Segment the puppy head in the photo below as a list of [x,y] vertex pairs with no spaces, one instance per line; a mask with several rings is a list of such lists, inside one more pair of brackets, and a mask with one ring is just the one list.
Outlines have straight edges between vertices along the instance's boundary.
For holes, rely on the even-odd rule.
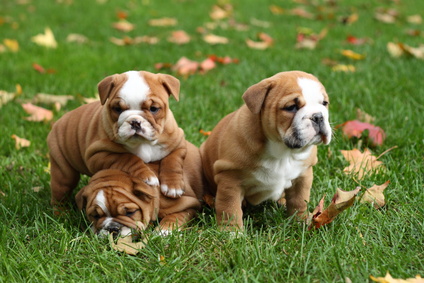
[[127,174],[119,170],[106,169],[96,173],[90,180],[87,186],[83,187],[76,196],[76,201],[80,210],[84,209],[88,219],[92,224],[92,229],[96,234],[105,235],[112,233],[116,235],[122,234],[123,236],[131,234],[131,229],[140,230],[144,230],[150,221],[156,220],[159,206],[158,188],[149,186],[137,178],[133,178]]
[[261,116],[262,127],[266,136],[271,140],[283,142],[288,148],[303,148],[306,146],[322,143],[326,144],[330,143],[332,132],[329,123],[329,114],[328,109],[329,99],[324,87],[313,75],[298,71],[292,71],[279,73],[256,84],[247,89],[243,96],[245,102],[250,111]]
[[144,71],[130,71],[125,73],[109,76],[102,80],[98,85],[99,94],[101,102],[105,107],[103,114],[104,121],[107,121],[109,129],[113,124],[110,134],[116,142],[123,144],[130,147],[134,147],[146,142],[155,144],[159,136],[163,131],[167,117],[171,115],[168,100],[171,94],[178,102],[179,96],[180,83],[178,79],[170,75],[162,74],[155,74]]

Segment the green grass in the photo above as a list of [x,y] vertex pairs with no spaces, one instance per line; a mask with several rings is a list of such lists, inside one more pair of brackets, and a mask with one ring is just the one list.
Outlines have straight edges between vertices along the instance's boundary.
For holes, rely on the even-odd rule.
[[[19,41],[19,52],[0,52],[0,90],[14,92],[16,83],[23,87],[22,96],[0,108],[0,282],[48,282],[52,281],[121,282],[127,281],[162,282],[342,282],[348,277],[353,282],[367,282],[370,275],[383,276],[388,271],[396,278],[424,277],[424,211],[423,206],[424,116],[423,60],[408,57],[392,58],[386,50],[387,42],[394,41],[416,46],[423,42],[423,36],[411,37],[404,32],[411,28],[424,31],[424,24],[409,24],[405,17],[424,11],[424,2],[411,0],[396,1],[338,1],[336,7],[317,0],[321,9],[305,5],[310,12],[323,15],[322,20],[306,19],[288,15],[273,15],[268,7],[273,4],[289,9],[298,6],[294,1],[222,1],[233,3],[235,21],[249,25],[248,31],[218,28],[212,32],[230,39],[230,44],[213,46],[203,42],[196,29],[211,21],[208,14],[215,1],[176,0],[172,1],[107,1],[105,5],[94,1],[29,1],[25,5],[13,0],[1,2],[0,14],[0,41],[9,38]],[[152,237],[147,246],[136,257],[120,254],[109,248],[107,241],[89,234],[83,215],[75,210],[63,218],[54,218],[49,203],[49,175],[45,170],[48,164],[46,138],[52,124],[27,122],[20,103],[31,100],[36,93],[69,94],[76,96],[94,97],[96,85],[104,76],[133,69],[155,71],[154,64],[160,62],[175,63],[182,55],[194,60],[203,60],[209,54],[238,58],[239,63],[219,67],[204,75],[197,74],[186,78],[181,77],[181,100],[171,102],[174,113],[188,140],[199,146],[206,139],[198,130],[211,130],[219,120],[242,104],[241,96],[247,87],[280,71],[301,70],[315,74],[325,85],[330,96],[331,123],[336,125],[355,118],[355,109],[359,108],[376,117],[375,124],[386,130],[387,138],[383,146],[372,150],[377,155],[394,146],[399,147],[380,157],[388,170],[366,178],[361,183],[364,187],[391,181],[385,193],[387,205],[380,210],[358,203],[337,217],[333,223],[314,232],[285,215],[283,210],[271,202],[246,210],[246,235],[234,240],[217,230],[213,211],[206,208],[193,223],[190,229],[166,238]],[[310,205],[311,211],[325,193],[327,204],[337,187],[352,191],[358,184],[342,170],[347,165],[338,150],[357,148],[356,142],[344,139],[339,131],[335,131],[335,138],[329,146],[320,148]],[[111,28],[118,11],[128,11],[128,19],[137,28],[127,34],[132,37],[142,35],[158,36],[161,40],[157,45],[116,46],[108,40],[112,36],[122,38],[124,34]],[[309,27],[317,33],[327,26],[329,33],[313,51],[294,49],[297,27]],[[57,49],[46,49],[31,42],[31,37],[44,31],[47,26],[51,27],[59,45]],[[255,39],[257,32],[265,32],[275,39],[274,46],[264,51],[248,49],[245,38]],[[377,7],[395,8],[400,14],[395,24],[384,24],[373,19]],[[188,45],[177,46],[166,41],[170,32],[181,28],[193,37]],[[320,62],[325,58],[356,66],[356,73],[335,72]],[[177,27],[150,27],[147,20],[160,17],[174,17],[179,21]],[[350,49],[367,56],[363,61],[353,61],[340,55],[340,49]],[[66,37],[71,33],[82,33],[91,40],[86,44],[66,43]],[[360,46],[351,46],[344,41],[348,35],[371,38],[371,42]],[[30,148],[15,150],[12,133],[32,141]],[[31,67],[34,62],[57,71],[53,74],[40,74]],[[55,114],[55,119],[80,105],[77,98]],[[357,12],[360,20],[350,25],[343,25],[339,19]],[[269,22],[268,28],[251,25],[251,18]],[[33,187],[41,187],[40,192],[33,192]]]

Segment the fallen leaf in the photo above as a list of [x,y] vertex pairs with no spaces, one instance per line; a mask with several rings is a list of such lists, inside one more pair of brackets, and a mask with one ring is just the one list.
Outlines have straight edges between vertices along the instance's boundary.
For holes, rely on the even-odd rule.
[[421,15],[417,14],[416,15],[412,15],[407,17],[407,22],[413,24],[420,24],[422,23],[422,19]]
[[367,130],[368,132],[368,138],[372,146],[378,146],[382,145],[386,137],[384,130],[379,127],[373,125],[368,123],[361,122],[357,120],[351,120],[353,121],[348,121],[342,124],[337,126],[336,129],[341,127],[344,135],[348,138],[356,137],[357,138],[361,138],[364,131]]
[[307,11],[302,7],[298,7],[290,10],[290,14],[293,15],[301,17],[301,18],[312,19],[314,18],[314,15],[311,13]]
[[61,106],[65,106],[70,100],[74,100],[74,96],[70,95],[57,95],[41,93],[37,93],[32,100],[33,105],[34,104],[41,104],[39,103],[45,104],[49,104],[51,105],[59,103]]
[[89,41],[87,37],[83,35],[79,34],[71,33],[73,34],[69,34],[66,39],[67,42],[73,42],[81,44],[87,43]]
[[171,69],[181,75],[188,75],[193,74],[197,71],[199,67],[199,63],[195,61],[193,61],[185,57],[183,57],[178,60],[178,61]]
[[128,13],[124,11],[118,11],[116,14],[117,18],[121,20],[126,20],[128,17]]
[[377,210],[385,205],[385,198],[383,192],[388,186],[390,182],[391,181],[386,181],[384,184],[380,185],[375,185],[370,188],[367,189],[361,198],[360,202],[363,203],[371,203]]
[[15,148],[18,150],[24,147],[29,147],[31,143],[29,140],[22,138],[19,137],[13,134],[11,137],[12,138],[15,140]]
[[356,45],[362,45],[370,41],[369,40],[368,38],[358,38],[354,36],[350,35],[348,35],[346,39],[346,40],[349,44]]
[[186,32],[182,30],[177,30],[179,31],[173,31],[169,37],[168,36],[168,41],[174,43],[181,45],[190,42],[191,38],[190,37]]
[[397,58],[403,55],[404,53],[403,49],[402,48],[398,43],[388,42],[387,45],[387,49],[389,53],[392,57]]
[[397,279],[393,278],[388,271],[385,277],[375,277],[371,275],[370,274],[370,279],[374,281],[374,282],[385,283],[424,283],[424,279],[419,275],[415,275],[417,276],[415,278],[401,279]]
[[43,188],[44,187],[38,186],[35,187],[34,188],[33,186],[32,191],[36,193],[40,192]]
[[208,34],[203,36],[203,40],[208,43],[213,45],[218,44],[227,44],[229,42],[228,38],[212,34]]
[[389,24],[395,23],[396,20],[398,16],[398,12],[396,10],[392,9],[378,8],[374,15],[374,16],[378,21]]
[[234,63],[236,64],[240,62],[239,61],[238,59],[234,59],[228,56],[222,57],[221,57],[214,55],[209,55],[209,58],[213,60],[213,61],[224,65]]
[[323,39],[327,34],[328,33],[328,29],[326,28],[322,29],[319,34],[315,34],[311,29],[301,27],[297,29],[298,34],[297,35],[295,48],[300,49],[315,49],[319,41]]
[[369,114],[358,108],[356,110],[356,116],[359,121],[366,123],[373,123],[375,121],[375,117],[374,117]]
[[46,27],[44,33],[45,34],[39,34],[35,36],[32,37],[32,42],[36,43],[38,45],[43,46],[49,48],[57,48],[57,43],[54,37],[54,35],[50,28],[48,27]]
[[368,149],[365,149],[363,153],[357,149],[351,150],[341,150],[341,153],[350,164],[350,165],[342,170],[347,174],[351,174],[355,175],[360,180],[369,174],[373,173],[378,173],[383,166],[383,162],[377,160]]
[[365,57],[366,56],[355,52],[351,50],[343,50],[342,49],[341,54],[344,56],[351,59],[356,60],[363,60]]
[[9,39],[4,39],[3,41],[4,45],[8,48],[7,49],[13,52],[18,52],[19,50],[19,44],[17,40]]
[[118,22],[112,24],[112,27],[116,29],[117,30],[124,32],[128,32],[133,30],[135,25],[125,20],[122,20]]
[[228,4],[221,6],[216,5],[212,6],[212,9],[210,13],[209,14],[210,18],[215,21],[222,20],[229,17],[232,13],[233,7],[232,9],[232,5]]
[[7,92],[3,90],[0,90],[0,108],[4,105],[13,100],[16,96],[16,94],[14,93]]
[[269,28],[271,25],[271,23],[267,21],[264,21],[256,19],[257,18],[252,18],[250,21],[251,25],[252,25],[264,28]]
[[400,44],[400,46],[405,53],[413,57],[420,59],[424,59],[424,45],[422,44],[417,47],[412,47],[408,45],[404,44]]
[[170,26],[174,26],[177,25],[177,19],[173,18],[163,17],[165,18],[153,19],[149,20],[148,24],[151,26],[162,27]]
[[356,70],[355,66],[349,64],[349,65],[342,64],[338,64],[332,67],[332,71],[337,72],[355,72]]
[[277,15],[281,15],[285,14],[285,10],[281,7],[276,5],[271,5],[269,6],[269,10],[270,10],[272,14]]
[[142,43],[153,44],[151,45],[156,44],[159,42],[159,38],[155,37],[145,36],[140,36],[133,38],[126,36],[125,37],[121,39],[113,37],[110,38],[110,41],[115,44],[119,46],[134,45]]
[[258,38],[262,41],[255,41],[248,39],[247,38],[246,43],[250,48],[262,50],[266,49],[271,46],[273,45],[274,41],[272,37],[265,33],[262,32],[258,34]]
[[36,63],[33,63],[32,65],[33,69],[40,73],[44,73],[46,72],[44,68],[40,65]]
[[204,135],[207,136],[209,136],[211,133],[211,131],[205,131],[201,129],[199,132]]
[[163,266],[166,264],[166,261],[164,256],[159,254],[158,256],[158,260],[160,265]]
[[215,68],[216,66],[215,62],[212,59],[208,58],[206,59],[200,63],[200,67],[201,71],[206,72],[210,70]]
[[341,22],[344,24],[349,24],[347,25],[355,23],[359,19],[359,15],[356,13],[354,13],[346,17],[343,17],[341,20]]
[[21,104],[23,108],[27,113],[31,115],[30,117],[26,117],[25,119],[29,121],[33,121],[37,122],[44,121],[48,121],[52,120],[53,116],[53,112],[44,108],[37,106],[34,105],[30,103],[24,103],[26,104]]
[[324,203],[324,198],[322,198],[319,204],[315,210],[311,220],[311,222],[308,228],[309,230],[313,228],[317,229],[324,225],[331,223],[340,213],[350,207],[354,203],[356,195],[360,192],[360,187],[358,187],[352,191],[345,191],[338,188],[329,206],[323,211]]
[[116,244],[115,244],[112,233],[110,233],[109,236],[109,242],[111,246],[111,248],[120,252],[124,252],[127,254],[132,255],[136,255],[139,251],[141,249],[145,247],[145,244],[142,242],[137,242],[133,243],[132,240],[132,236],[119,237]]

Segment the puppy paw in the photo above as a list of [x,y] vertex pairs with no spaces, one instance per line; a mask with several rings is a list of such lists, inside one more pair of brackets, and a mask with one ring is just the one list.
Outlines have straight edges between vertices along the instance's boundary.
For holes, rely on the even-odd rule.
[[165,196],[173,198],[178,198],[182,196],[184,194],[184,190],[180,188],[169,188],[168,185],[163,184],[163,185],[160,186],[161,190],[161,191]]
[[159,186],[159,180],[156,176],[153,176],[149,177],[142,180],[147,184],[151,186]]

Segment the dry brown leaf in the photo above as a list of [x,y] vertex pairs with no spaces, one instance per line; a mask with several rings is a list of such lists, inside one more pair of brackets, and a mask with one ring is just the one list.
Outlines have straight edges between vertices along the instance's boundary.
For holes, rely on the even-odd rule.
[[178,61],[172,68],[172,70],[177,72],[178,74],[183,75],[188,75],[193,74],[197,71],[199,67],[199,63],[195,61],[193,61],[185,57],[183,57],[178,60]]
[[385,283],[424,283],[424,279],[419,275],[415,275],[417,276],[415,278],[401,279],[397,279],[393,278],[388,271],[385,277],[375,277],[371,275],[370,274],[370,279],[374,281],[374,282]]
[[156,44],[159,42],[159,38],[155,37],[145,36],[140,36],[133,38],[126,36],[125,37],[121,39],[113,37],[110,38],[110,41],[115,44],[119,46],[134,45],[142,43],[153,44],[151,45]]
[[356,110],[356,116],[359,121],[366,123],[370,123],[370,124],[374,122],[376,118],[370,115],[364,111],[358,108]]
[[271,26],[271,22],[259,20],[255,18],[251,18],[250,21],[250,22],[252,25],[257,26],[263,28],[269,28]]
[[133,30],[135,26],[131,23],[125,20],[122,20],[118,22],[112,24],[112,27],[116,29],[117,30],[124,32],[128,32]]
[[37,187],[33,187],[32,190],[32,191],[36,193],[40,192],[43,188],[42,186],[35,186]]
[[208,34],[203,36],[203,40],[208,43],[213,45],[218,44],[228,44],[229,41],[228,38],[212,34]]
[[168,36],[168,41],[174,43],[181,45],[190,42],[191,39],[189,35],[183,30],[176,30],[178,31],[173,31],[169,37]]
[[33,36],[31,40],[38,45],[43,46],[49,48],[57,48],[57,43],[55,39],[54,35],[52,31],[49,27],[46,27],[44,33],[45,34],[39,34],[35,36]]
[[422,19],[421,15],[417,14],[413,15],[407,17],[407,22],[411,23],[412,24],[420,24],[422,23]]
[[48,121],[52,120],[53,116],[53,112],[44,108],[34,105],[30,103],[23,103],[25,104],[21,104],[23,108],[27,113],[31,115],[30,117],[26,117],[25,119],[29,121],[39,122],[44,121]]
[[208,58],[206,59],[200,63],[200,68],[202,72],[206,72],[210,70],[215,68],[216,66],[215,62],[210,58]]
[[165,17],[163,18],[153,19],[149,20],[148,24],[151,26],[163,27],[170,26],[174,26],[178,24],[177,19],[173,18]]
[[406,44],[389,42],[387,45],[387,49],[389,53],[391,56],[396,58],[401,56],[405,54],[408,55],[412,56],[419,59],[424,59],[424,45],[422,44],[417,47],[412,47]]
[[374,15],[375,19],[376,19],[381,22],[389,24],[395,23],[398,16],[398,12],[394,9],[389,9],[379,8]]
[[340,213],[350,207],[354,203],[356,195],[360,192],[360,187],[358,187],[354,190],[350,191],[345,191],[338,188],[329,206],[323,211],[324,203],[324,197],[320,200],[319,204],[315,209],[312,216],[311,222],[308,229],[319,228],[324,225],[331,223]]
[[214,5],[212,8],[212,9],[209,14],[210,18],[215,21],[222,20],[229,17],[231,14],[233,9],[231,5],[229,4],[222,6]]
[[113,236],[110,232],[109,237],[109,242],[111,246],[111,248],[120,252],[124,252],[127,254],[132,255],[136,255],[139,251],[141,249],[145,247],[145,244],[142,242],[138,242],[132,243],[132,238],[131,234],[130,236],[121,237],[118,239],[116,245],[113,238]]
[[341,150],[341,153],[350,164],[350,165],[342,170],[347,174],[351,174],[355,175],[360,180],[364,178],[367,175],[374,172],[378,173],[383,166],[383,162],[377,160],[377,158],[366,148],[363,153],[357,149],[351,150]]
[[298,16],[303,18],[312,19],[314,18],[314,15],[311,13],[307,11],[302,7],[298,7],[290,10],[290,14],[293,15]]
[[286,12],[285,11],[282,7],[275,5],[271,5],[270,7],[269,5],[269,10],[270,10],[272,14],[277,15],[282,15]]
[[24,147],[29,147],[31,143],[29,140],[22,138],[19,137],[13,134],[11,137],[12,138],[15,140],[15,148],[18,150]]
[[385,198],[383,192],[388,186],[390,182],[391,181],[386,181],[384,184],[380,185],[375,185],[367,189],[361,198],[360,202],[363,203],[371,203],[377,210],[385,205]]

